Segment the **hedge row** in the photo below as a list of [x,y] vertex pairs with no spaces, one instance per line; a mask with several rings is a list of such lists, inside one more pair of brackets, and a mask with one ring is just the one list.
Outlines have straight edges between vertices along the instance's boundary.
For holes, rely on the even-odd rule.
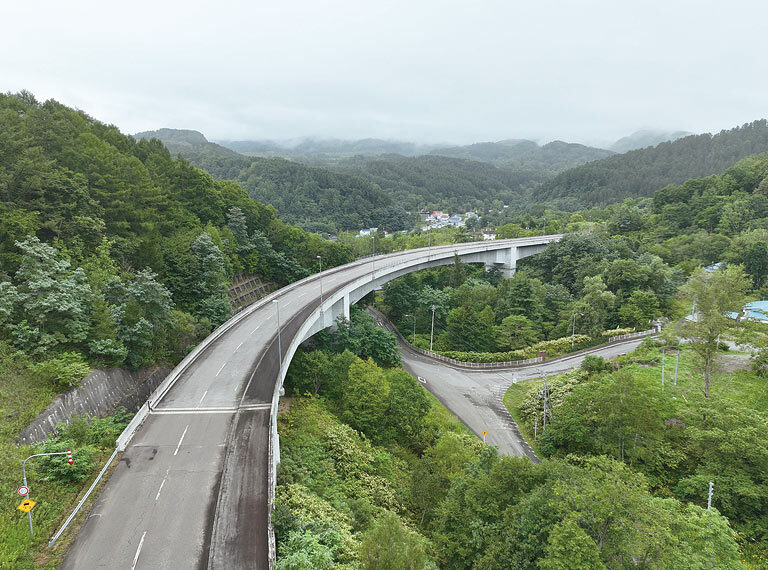
[[573,339],[573,350],[577,350],[594,345],[595,341],[592,337],[585,335],[575,335],[573,338],[569,336],[547,341],[542,341],[524,349],[501,352],[480,352],[446,351],[439,352],[446,357],[465,362],[483,363],[498,362],[505,362],[528,359],[538,356],[540,351],[545,351],[548,357],[570,353]]

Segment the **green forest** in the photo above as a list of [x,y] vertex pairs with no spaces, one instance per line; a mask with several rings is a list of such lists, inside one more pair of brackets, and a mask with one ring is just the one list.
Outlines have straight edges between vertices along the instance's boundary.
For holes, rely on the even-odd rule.
[[530,200],[550,204],[555,207],[572,211],[593,206],[602,206],[631,197],[650,196],[657,190],[670,184],[677,185],[689,179],[720,173],[741,159],[754,154],[768,151],[768,122],[764,119],[712,135],[706,134],[688,136],[671,142],[664,142],[656,146],[632,151],[582,165],[561,173],[543,184],[532,193]]
[[542,146],[522,139],[444,148],[403,148],[374,141],[347,148],[342,141],[308,142],[304,150],[314,156],[340,151],[332,161],[310,160],[300,153],[281,152],[272,145],[269,152],[235,144],[231,148],[246,149],[262,156],[247,156],[206,140],[200,132],[169,129],[138,133],[135,138],[158,137],[174,155],[181,154],[194,165],[211,173],[217,179],[238,181],[253,199],[275,207],[283,219],[309,231],[333,234],[375,226],[391,232],[413,228],[418,220],[415,215],[422,208],[443,210],[452,213],[476,211],[484,215],[484,227],[492,227],[511,221],[523,210],[535,216],[545,208],[572,211],[619,202],[627,198],[648,197],[661,188],[695,178],[722,173],[744,157],[768,151],[768,128],[764,119],[712,135],[695,135],[620,154],[557,140]]
[[[337,332],[321,335],[292,361],[286,384],[291,409],[280,416],[281,450],[275,516],[279,569],[318,568],[698,568],[702,567],[733,568],[760,567],[760,548],[754,548],[765,532],[759,506],[767,489],[759,474],[766,464],[764,404],[768,395],[748,411],[729,401],[690,399],[694,373],[685,359],[677,394],[690,394],[685,403],[659,405],[662,395],[646,363],[658,364],[654,346],[621,360],[619,373],[598,360],[587,361],[583,369],[552,380],[551,397],[554,408],[549,430],[534,444],[545,460],[537,464],[526,458],[503,457],[469,433],[407,373],[397,366],[395,338],[360,309]],[[520,384],[514,387],[526,392],[524,420],[531,421],[540,411],[539,389]],[[702,490],[714,471],[720,493],[711,511],[702,504]],[[725,428],[739,441],[738,447],[709,448],[707,443]],[[740,453],[749,458],[742,468],[735,463]],[[739,426],[737,417],[748,417],[749,426]],[[678,420],[670,427],[664,420],[671,414]],[[762,387],[756,375],[748,389]],[[710,419],[702,421],[700,412],[705,411]],[[576,429],[576,422],[593,422]]]
[[[28,92],[0,95],[0,412],[2,416],[0,477],[5,483],[19,480],[21,460],[35,451],[14,444],[17,435],[58,393],[78,384],[94,368],[122,367],[132,369],[175,363],[231,314],[227,291],[232,276],[239,274],[255,275],[282,285],[315,272],[319,254],[327,267],[351,261],[352,251],[280,221],[274,208],[254,202],[237,183],[216,180],[184,159],[175,159],[159,141],[137,141],[114,128],[52,100],[40,103]],[[78,469],[43,462],[31,467],[40,497],[48,497],[36,509],[38,532],[30,543],[26,521],[16,516],[14,493],[3,495],[0,519],[0,567],[29,568],[30,556],[49,538],[98,462],[108,457],[129,416],[119,414],[108,422],[74,421],[43,449],[47,451],[78,447]],[[53,567],[58,561],[47,553],[38,564]]]

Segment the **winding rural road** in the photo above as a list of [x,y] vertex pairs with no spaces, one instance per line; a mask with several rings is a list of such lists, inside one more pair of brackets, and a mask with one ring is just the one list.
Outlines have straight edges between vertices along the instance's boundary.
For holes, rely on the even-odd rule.
[[[488,444],[496,446],[501,454],[530,457],[534,462],[538,460],[528,444],[521,435],[514,420],[502,402],[505,392],[514,382],[540,378],[545,374],[551,375],[560,373],[579,367],[585,356],[591,354],[610,359],[632,351],[642,342],[643,338],[637,338],[581,352],[572,356],[565,356],[544,363],[517,368],[499,369],[469,369],[452,366],[415,352],[399,339],[403,367],[410,373],[450,411],[476,435],[480,438],[483,431],[487,431],[486,440]],[[377,315],[380,323],[391,330],[391,324]]]

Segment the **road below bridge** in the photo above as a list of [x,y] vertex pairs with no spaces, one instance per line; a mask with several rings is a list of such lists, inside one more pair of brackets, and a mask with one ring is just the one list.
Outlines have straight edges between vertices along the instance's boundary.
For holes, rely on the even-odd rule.
[[607,360],[632,351],[642,342],[643,338],[638,338],[598,348],[531,366],[505,369],[466,369],[453,366],[417,353],[400,340],[400,350],[403,367],[412,375],[450,411],[476,435],[481,438],[483,430],[487,431],[486,441],[490,445],[496,446],[502,455],[527,456],[536,461],[535,455],[520,433],[514,420],[502,402],[505,392],[513,383],[565,372],[579,367],[585,356],[589,354],[603,357]]

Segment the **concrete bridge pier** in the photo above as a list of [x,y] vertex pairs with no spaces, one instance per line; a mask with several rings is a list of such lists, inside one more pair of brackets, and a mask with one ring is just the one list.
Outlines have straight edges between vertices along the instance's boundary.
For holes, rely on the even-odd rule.
[[495,268],[499,269],[504,278],[512,278],[516,271],[517,260],[526,256],[521,255],[517,247],[514,246],[509,248],[492,251],[487,253],[485,263],[486,269]]
[[496,267],[500,270],[503,277],[508,278],[512,278],[515,274],[517,267],[517,261],[521,259],[541,252],[545,250],[548,244],[537,244],[533,245],[513,246],[512,247],[488,252],[485,260],[486,268]]

